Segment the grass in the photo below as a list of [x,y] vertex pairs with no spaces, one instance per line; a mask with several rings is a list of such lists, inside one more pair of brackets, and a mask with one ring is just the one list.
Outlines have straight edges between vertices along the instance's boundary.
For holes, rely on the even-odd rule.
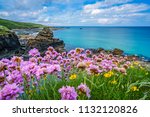
[[0,25],[7,27],[9,29],[24,29],[37,28],[43,28],[44,26],[45,25],[31,23],[19,22],[9,20],[3,19],[0,18]]
[[[49,75],[45,76],[40,80],[39,85],[38,87],[31,84],[31,88],[26,89],[26,93],[22,95],[21,99],[30,100],[58,100],[62,99],[58,91],[62,86],[70,86],[75,87],[76,91],[78,86],[82,83],[84,83],[89,87],[91,91],[91,95],[90,100],[150,100],[150,71],[147,70],[147,68],[139,66],[140,65],[135,65],[133,66],[127,70],[127,75],[123,74],[116,71],[112,71],[113,75],[112,76],[108,78],[104,77],[104,73],[97,75],[93,75],[95,74],[90,75],[85,71],[79,70],[75,68],[71,71],[71,73],[75,73],[77,76],[77,78],[72,80],[68,79],[67,80],[64,76],[62,79],[58,79],[57,76],[53,75]],[[85,96],[79,94],[78,99],[86,100],[89,99]],[[35,79],[33,81],[37,79],[35,77]]]
[[7,34],[9,33],[9,29],[7,27],[3,26],[0,25],[0,35]]

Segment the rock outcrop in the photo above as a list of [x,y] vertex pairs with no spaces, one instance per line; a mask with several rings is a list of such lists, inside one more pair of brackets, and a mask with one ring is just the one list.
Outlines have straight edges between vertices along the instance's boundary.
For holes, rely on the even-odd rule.
[[55,38],[53,38],[53,33],[48,27],[44,27],[46,28],[42,28],[44,29],[40,31],[35,38],[36,39],[32,39],[28,41],[27,46],[27,50],[29,50],[33,48],[37,48],[40,52],[43,52],[50,46],[54,47],[56,50],[57,51],[61,52],[64,51],[64,47],[65,45],[63,41]]
[[8,32],[4,34],[0,34],[0,54],[3,52],[5,52],[18,49],[19,47],[20,49],[20,45],[18,37],[14,32]]
[[113,55],[123,55],[124,51],[120,49],[116,48],[112,51]]

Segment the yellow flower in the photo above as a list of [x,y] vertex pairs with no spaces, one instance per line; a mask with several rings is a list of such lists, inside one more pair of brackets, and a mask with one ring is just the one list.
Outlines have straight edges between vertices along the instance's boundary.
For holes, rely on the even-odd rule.
[[129,89],[132,91],[138,91],[140,90],[136,87],[138,86],[133,86]]
[[133,65],[130,66],[133,70],[134,66]]
[[114,73],[111,71],[110,71],[104,74],[105,79],[106,78],[110,78]]
[[72,74],[69,78],[71,80],[73,80],[77,78],[77,75],[76,74]]
[[136,61],[132,63],[135,65],[139,65],[139,63],[140,62]]
[[112,75],[108,73],[105,73],[104,76],[106,78],[110,78]]
[[112,75],[113,75],[115,74],[111,71],[107,72]]
[[118,83],[116,82],[118,81],[115,80],[111,81],[111,84],[115,84],[114,85]]

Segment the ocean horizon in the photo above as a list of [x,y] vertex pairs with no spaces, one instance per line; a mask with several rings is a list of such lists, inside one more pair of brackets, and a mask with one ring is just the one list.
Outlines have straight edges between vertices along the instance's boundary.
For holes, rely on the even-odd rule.
[[89,49],[87,48],[91,48],[98,49],[96,48],[112,49],[117,48],[122,49],[125,53],[130,54],[132,54],[146,57],[150,58],[150,51],[149,53],[150,47],[150,26],[54,26],[57,27],[62,27],[65,29],[62,29],[54,31],[54,37],[59,38],[64,41],[66,49],[66,50],[70,50],[79,47]]

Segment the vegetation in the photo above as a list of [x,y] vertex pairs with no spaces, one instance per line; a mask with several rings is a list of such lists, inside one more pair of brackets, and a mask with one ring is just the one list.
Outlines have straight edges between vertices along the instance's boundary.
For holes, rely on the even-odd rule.
[[9,33],[9,29],[7,27],[0,25],[0,35],[7,34]]
[[0,19],[0,25],[7,27],[9,29],[26,29],[30,28],[28,29],[33,28],[40,28],[45,27],[43,25],[39,24],[29,23],[21,22],[17,22],[3,19]]
[[9,60],[7,59],[2,59],[0,62],[0,99],[4,100],[11,99],[37,100],[77,100],[75,99],[82,100],[129,100],[150,99],[150,71],[138,61],[130,60],[126,57],[119,56],[115,56],[111,54],[99,53],[97,55],[93,54],[88,50],[84,51],[82,48],[78,48],[69,52],[58,53],[51,47],[49,47],[45,54],[45,56],[41,57],[39,52],[36,48],[29,51],[29,56],[31,56],[28,61],[23,59],[22,57],[17,57],[15,56]]

